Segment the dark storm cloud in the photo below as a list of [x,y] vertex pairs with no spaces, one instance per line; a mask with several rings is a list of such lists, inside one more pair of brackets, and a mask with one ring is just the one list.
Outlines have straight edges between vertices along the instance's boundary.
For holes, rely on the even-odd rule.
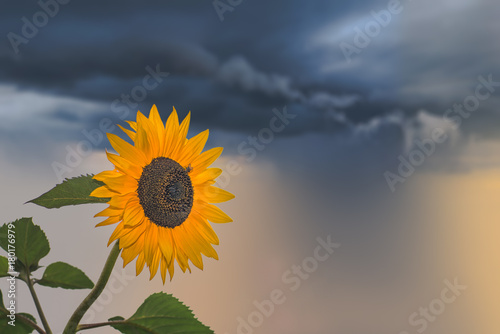
[[204,75],[212,73],[216,69],[217,61],[215,57],[199,46],[180,41],[176,42],[150,43],[141,39],[125,39],[106,44],[83,45],[76,47],[67,48],[59,47],[49,53],[44,50],[30,52],[29,57],[23,54],[19,57],[8,55],[3,55],[1,72],[3,78],[29,85],[44,87],[73,85],[81,81],[97,77],[107,77],[119,80],[124,80],[144,76],[146,65],[167,64],[169,71],[190,75]]
[[[231,130],[257,129],[271,109],[287,103],[299,102],[312,116],[325,117],[318,110],[333,112],[334,107],[347,107],[358,99],[344,92],[338,96],[329,85],[319,85],[312,93],[302,92],[309,85],[297,78],[306,78],[307,66],[303,66],[297,47],[292,50],[287,47],[290,36],[298,37],[299,44],[307,37],[308,27],[285,24],[300,15],[294,7],[263,3],[243,5],[221,24],[211,3],[188,5],[178,2],[169,3],[153,2],[143,7],[135,6],[128,2],[98,4],[90,0],[85,6],[76,2],[61,6],[58,14],[27,45],[21,44],[19,55],[14,54],[5,40],[0,57],[0,73],[3,81],[37,89],[47,93],[111,102],[122,93],[127,93],[145,74],[145,67],[160,64],[161,70],[170,72],[175,84],[167,82],[149,95],[148,99],[160,104],[164,101],[170,104],[185,105],[192,110],[199,106],[208,107],[207,125],[217,124]],[[7,18],[1,25],[2,31],[20,33],[23,15],[29,18],[40,7],[15,5],[1,15]],[[331,5],[300,4],[304,13],[318,14]],[[275,18],[255,24],[255,19],[264,13]],[[315,131],[313,127],[304,131]]]
[[[146,68],[158,66],[170,75],[139,104],[142,109],[154,103],[163,106],[177,105],[179,110],[199,113],[200,126],[218,127],[230,131],[252,132],[259,129],[268,119],[272,109],[285,105],[305,115],[290,133],[340,131],[401,109],[409,119],[422,107],[439,115],[454,101],[467,96],[467,90],[478,75],[491,73],[497,63],[498,46],[483,37],[498,29],[492,5],[483,0],[473,4],[465,0],[459,3],[452,3],[423,1],[418,4],[405,3],[401,14],[393,19],[350,64],[339,49],[339,42],[353,42],[355,25],[361,27],[374,16],[370,12],[387,9],[387,1],[356,1],[341,5],[328,1],[305,3],[300,1],[244,2],[224,14],[224,22],[220,20],[211,2],[188,3],[180,1],[153,1],[140,5],[133,1],[81,2],[73,1],[59,7],[59,12],[26,44],[19,45],[19,54],[14,53],[8,39],[4,38],[0,48],[0,77],[2,82],[16,85],[21,89],[35,89],[43,93],[89,100],[108,105],[141,83],[147,72]],[[36,3],[20,1],[12,4],[1,13],[0,30],[5,36],[10,32],[21,34],[24,16],[31,20],[34,13],[42,9]],[[490,100],[487,111],[463,128],[468,131],[477,131],[498,118],[486,116],[499,104]],[[99,115],[88,116],[88,122],[98,121]],[[102,118],[111,113],[105,106]],[[474,24],[479,17],[485,24]]]

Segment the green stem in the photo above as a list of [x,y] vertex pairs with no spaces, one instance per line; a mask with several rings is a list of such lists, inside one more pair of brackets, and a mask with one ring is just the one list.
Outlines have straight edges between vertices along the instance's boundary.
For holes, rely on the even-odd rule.
[[100,295],[104,289],[108,281],[120,252],[118,242],[116,242],[112,248],[110,253],[99,278],[94,287],[86,298],[82,302],[75,311],[68,322],[62,334],[75,334],[79,323],[84,315],[90,307]]
[[30,274],[28,271],[27,276],[25,281],[28,286],[30,292],[34,301],[37,310],[44,328],[45,328],[46,334],[52,334],[51,330],[43,312],[41,305],[37,296],[33,285],[33,281],[30,278]]

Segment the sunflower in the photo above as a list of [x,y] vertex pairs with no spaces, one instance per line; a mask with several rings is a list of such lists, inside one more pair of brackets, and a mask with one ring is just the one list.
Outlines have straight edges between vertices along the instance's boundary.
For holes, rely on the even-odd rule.
[[223,170],[216,168],[208,168],[222,153],[222,147],[213,148],[202,153],[209,134],[208,129],[189,139],[186,138],[190,121],[190,112],[180,124],[175,108],[164,125],[156,107],[153,105],[148,118],[139,111],[135,121],[127,121],[132,131],[119,126],[134,143],[133,145],[114,134],[107,133],[109,141],[119,155],[106,152],[108,158],[115,166],[114,170],[101,172],[93,177],[98,180],[105,184],[93,191],[90,196],[105,198],[109,198],[109,207],[94,216],[97,217],[109,217],[96,226],[118,224],[110,237],[108,245],[117,239],[125,266],[136,258],[136,274],[140,275],[146,263],[149,268],[151,279],[155,276],[159,267],[164,284],[168,272],[172,281],[175,259],[183,272],[187,270],[191,271],[189,261],[203,271],[202,253],[209,258],[219,259],[212,245],[219,245],[219,239],[209,223],[227,223],[233,220],[221,210],[212,204],[231,200],[235,195],[212,185]]

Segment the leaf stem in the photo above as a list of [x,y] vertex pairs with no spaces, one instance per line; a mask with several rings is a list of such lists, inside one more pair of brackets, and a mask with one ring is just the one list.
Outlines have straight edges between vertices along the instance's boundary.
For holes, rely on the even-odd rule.
[[109,321],[107,322],[96,323],[90,324],[84,324],[78,325],[77,330],[78,331],[86,330],[91,329],[107,326],[115,325],[116,324],[121,324],[125,322],[123,321]]
[[33,282],[30,278],[30,274],[28,271],[27,276],[25,281],[28,286],[30,292],[34,301],[37,310],[44,328],[45,328],[46,334],[52,334],[52,332],[43,312],[41,305],[35,291],[34,287]]
[[120,252],[119,246],[117,241],[112,248],[110,253],[99,278],[94,287],[86,298],[82,302],[74,312],[67,324],[62,334],[72,334],[76,333],[78,325],[84,315],[90,307],[100,295],[104,289],[108,281]]

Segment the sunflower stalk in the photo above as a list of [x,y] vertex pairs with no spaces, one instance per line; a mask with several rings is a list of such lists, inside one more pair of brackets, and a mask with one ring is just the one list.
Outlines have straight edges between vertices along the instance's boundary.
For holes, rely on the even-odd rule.
[[82,302],[75,311],[68,322],[62,334],[72,334],[76,333],[79,324],[84,315],[101,294],[103,291],[108,281],[118,257],[120,252],[119,245],[117,241],[112,248],[110,253],[99,278],[94,287],[86,298]]

